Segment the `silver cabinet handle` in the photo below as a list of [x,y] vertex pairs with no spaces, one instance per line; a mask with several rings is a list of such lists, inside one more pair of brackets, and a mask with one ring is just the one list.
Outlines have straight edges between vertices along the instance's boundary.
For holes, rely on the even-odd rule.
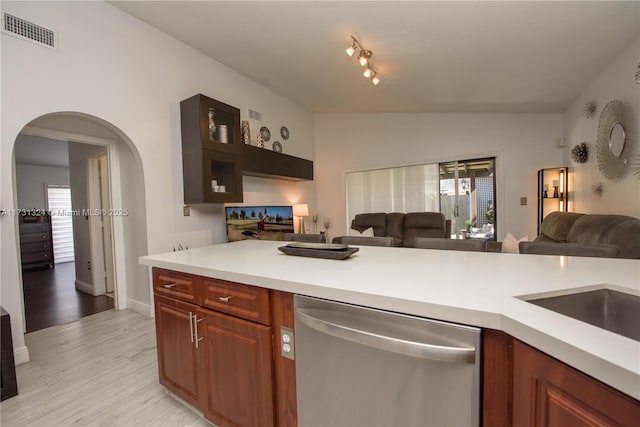
[[189,312],[190,333],[191,343],[195,342],[194,341],[194,329],[193,316],[192,312]]
[[175,285],[176,287],[176,283],[172,283],[170,284],[166,284],[165,283],[164,288],[168,288],[169,289],[174,287]]
[[387,336],[354,328],[315,317],[301,309],[295,309],[295,319],[307,326],[320,332],[343,339],[372,347],[413,357],[434,360],[458,363],[475,363],[475,347],[456,347],[437,345],[421,342],[411,341]]
[[231,296],[228,296],[224,297],[219,297],[219,301],[224,302],[229,302],[229,300],[233,297]]
[[193,321],[193,325],[194,327],[195,347],[199,349],[199,342],[203,340],[203,337],[199,337],[198,334],[198,323],[205,319],[202,318],[200,319],[197,318],[197,314],[193,316],[194,323]]

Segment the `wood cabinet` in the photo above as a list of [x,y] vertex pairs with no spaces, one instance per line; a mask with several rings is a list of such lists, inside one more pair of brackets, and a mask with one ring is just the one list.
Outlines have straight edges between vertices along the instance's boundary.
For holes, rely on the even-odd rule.
[[[295,364],[273,352],[273,345],[280,345],[278,332],[281,325],[293,329],[292,295],[244,284],[154,268],[153,275],[160,382],[179,397],[200,410],[205,418],[220,426],[295,426],[295,391]],[[282,392],[283,398],[277,404],[274,394]],[[274,380],[274,368],[280,376]]]
[[159,379],[160,383],[169,389],[179,397],[194,406],[198,406],[201,399],[201,382],[198,370],[199,352],[194,343],[193,322],[198,306],[156,294],[155,300],[156,334],[157,340]]
[[53,242],[52,238],[51,217],[48,212],[36,215],[20,215],[19,220],[20,246],[22,269],[28,269],[42,267],[53,268],[54,264]]
[[640,419],[640,402],[565,364],[499,331],[484,330],[484,345],[483,426],[534,426],[539,427],[592,426],[637,426]]
[[568,167],[560,167],[556,168],[542,169],[538,171],[538,186],[537,229],[538,234],[540,234],[540,226],[543,220],[549,213],[557,211],[568,211],[568,196],[569,190]]
[[280,179],[294,181],[313,180],[313,162],[305,159],[248,145],[244,145],[242,150],[243,158],[243,173],[247,175]]
[[200,93],[180,102],[183,170],[184,201],[188,204],[197,203],[243,202],[242,175],[249,175],[297,181],[306,180],[313,180],[313,162],[311,161],[265,149],[241,144],[240,112],[237,108],[205,96]]
[[[218,203],[243,201],[240,128],[240,112],[237,108],[205,96],[198,94],[180,102],[183,170],[184,203]],[[223,192],[221,186],[225,186]]]
[[204,339],[200,345],[204,355],[200,360],[200,373],[205,389],[202,409],[205,417],[219,426],[262,426],[269,427],[274,425],[274,412],[273,403],[271,327],[255,323],[207,309],[200,309],[197,317],[204,320],[198,330]]

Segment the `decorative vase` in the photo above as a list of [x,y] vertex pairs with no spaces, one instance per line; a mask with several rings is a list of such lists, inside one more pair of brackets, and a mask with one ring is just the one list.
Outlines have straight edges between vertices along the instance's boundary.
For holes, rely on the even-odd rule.
[[241,122],[241,136],[243,144],[245,144],[249,145],[250,143],[250,130],[249,123],[246,119]]
[[264,139],[263,135],[259,132],[257,135],[257,147],[264,148]]
[[216,127],[214,119],[215,117],[215,113],[211,108],[208,112],[208,126],[209,136],[210,140],[215,141],[215,137],[214,135],[216,131]]

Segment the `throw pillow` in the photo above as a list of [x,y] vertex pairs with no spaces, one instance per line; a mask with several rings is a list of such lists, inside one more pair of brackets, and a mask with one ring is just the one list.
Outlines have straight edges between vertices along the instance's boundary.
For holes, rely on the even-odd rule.
[[519,243],[522,241],[528,241],[528,236],[524,236],[524,237],[518,240],[510,233],[507,233],[502,243],[502,248],[501,253],[519,253]]
[[372,227],[370,227],[360,232],[359,231],[354,229],[350,229],[349,235],[352,236],[370,237],[374,237],[374,232]]

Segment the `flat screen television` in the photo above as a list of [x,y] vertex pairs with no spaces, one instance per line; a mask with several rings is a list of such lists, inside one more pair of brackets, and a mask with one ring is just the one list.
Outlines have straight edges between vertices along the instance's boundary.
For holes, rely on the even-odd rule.
[[285,233],[294,233],[294,219],[292,206],[227,206],[225,210],[227,233],[228,241],[234,241],[250,239],[259,240],[283,240]]

